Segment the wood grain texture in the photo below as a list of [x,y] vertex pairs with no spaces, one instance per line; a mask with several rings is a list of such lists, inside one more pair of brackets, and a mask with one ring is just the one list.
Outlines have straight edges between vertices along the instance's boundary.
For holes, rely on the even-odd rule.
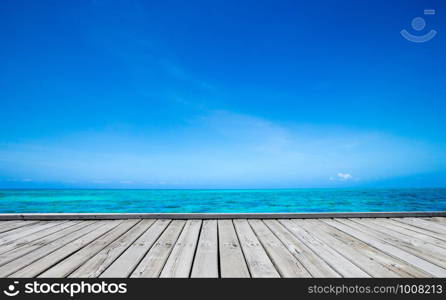
[[126,250],[133,245],[133,243],[156,221],[151,219],[144,219],[115,241],[87,261],[75,271],[68,276],[72,278],[94,278],[98,277]]
[[307,225],[314,229],[315,229],[316,234],[322,238],[325,242],[334,246],[338,252],[342,253],[358,266],[359,266],[370,275],[374,277],[428,277],[429,275],[372,247],[366,243],[356,238],[326,224],[320,220],[313,220]]
[[342,276],[333,269],[333,268],[317,255],[317,253],[313,251],[298,239],[281,224],[276,220],[264,220],[265,223],[271,230],[284,244],[290,252],[292,254],[301,262],[312,276],[313,277],[326,277],[331,278],[336,277],[340,277]]
[[218,278],[219,274],[218,263],[218,245],[217,224],[217,220],[204,220],[202,226],[200,237],[198,244],[192,271],[191,277],[196,278]]
[[236,219],[234,223],[240,242],[251,276],[255,278],[271,278],[280,277],[279,273],[274,266],[268,255],[250,226],[247,220],[241,219]]
[[96,240],[101,236],[114,228],[122,222],[119,219],[114,221],[109,221],[101,225],[100,227],[85,234],[71,242],[48,254],[39,259],[34,261],[30,264],[13,273],[12,277],[35,277],[51,267],[55,264],[71,255],[71,254],[88,245]]
[[311,277],[310,274],[298,259],[294,256],[291,253],[285,246],[272,232],[261,220],[249,220],[249,223],[257,237],[273,263],[276,269],[282,277]]
[[377,219],[375,213],[362,218],[345,217],[337,218],[310,218],[286,219],[282,214],[275,219],[271,217],[275,214],[267,214],[267,219],[255,218],[253,214],[235,215],[235,219],[222,219],[224,215],[218,214],[218,218],[212,219],[208,218],[200,219],[195,215],[189,219],[165,219],[149,219],[136,217],[101,220],[101,215],[93,216],[95,220],[65,220],[58,214],[56,220],[39,220],[35,214],[33,220],[0,221],[0,277],[44,277],[69,278],[146,277],[205,277],[209,278],[290,277],[446,277],[446,219],[443,215],[431,216],[424,215],[398,218],[388,214]]
[[185,278],[189,277],[192,267],[193,260],[198,242],[202,221],[200,220],[188,220],[185,225],[180,236],[179,237],[162,270],[160,277],[169,278]]
[[147,254],[139,264],[131,276],[135,278],[143,277],[154,278],[159,276],[172,250],[186,223],[186,221],[182,220],[173,220],[169,225]]
[[[38,276],[44,278],[61,277],[65,277],[69,275],[87,260],[89,259],[126,232],[136,224],[140,220],[125,220],[115,227],[111,227],[111,230],[101,235],[72,255],[55,265]],[[72,252],[75,249],[71,249]]]
[[169,224],[171,220],[157,220],[148,230],[129,247],[126,251],[103,272],[100,276],[104,278],[123,277],[128,277],[133,271],[140,262],[141,260],[150,249]]
[[238,237],[233,224],[232,220],[218,220],[219,246],[220,265],[221,277],[226,278],[246,278],[251,277],[239,242]]
[[399,247],[386,242],[381,234],[376,234],[366,228],[364,228],[349,220],[339,219],[333,220],[321,220],[324,222],[359,239],[376,248],[411,265],[435,277],[442,277],[446,276],[446,270],[432,263],[428,260],[423,259],[404,250]]
[[343,256],[333,249],[332,245],[325,243],[309,230],[309,231],[306,230],[292,220],[280,220],[281,223],[289,230],[303,243],[308,247],[317,253],[323,259],[333,268],[340,274],[344,277],[369,277],[371,276],[348,259]]

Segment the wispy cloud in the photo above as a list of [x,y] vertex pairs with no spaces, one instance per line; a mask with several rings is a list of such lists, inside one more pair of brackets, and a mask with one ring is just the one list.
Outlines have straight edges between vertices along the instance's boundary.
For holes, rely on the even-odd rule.
[[337,176],[343,180],[349,180],[353,179],[353,176],[351,174],[345,173],[338,173]]
[[207,90],[214,90],[214,86],[208,82],[202,79],[200,79],[189,71],[187,71],[177,63],[175,63],[171,60],[163,59],[159,61],[160,65],[167,73],[175,78],[186,82],[195,86],[196,87],[201,88]]
[[36,178],[48,181],[70,181],[107,184],[120,184],[145,185],[151,181],[155,185],[170,186],[174,183],[183,187],[273,186],[321,186],[339,183],[358,183],[358,178],[351,174],[361,174],[361,182],[370,182],[378,178],[385,179],[434,171],[446,167],[446,155],[427,144],[374,132],[361,132],[338,128],[301,126],[297,124],[283,124],[253,116],[224,111],[212,111],[191,120],[187,125],[170,129],[162,135],[153,135],[150,131],[136,135],[120,132],[99,131],[66,136],[51,140],[37,140],[22,144],[8,145],[0,148],[0,177]]
[[350,174],[348,173],[344,173],[338,172],[340,173],[337,173],[336,177],[330,177],[329,180],[332,181],[342,181],[359,180]]

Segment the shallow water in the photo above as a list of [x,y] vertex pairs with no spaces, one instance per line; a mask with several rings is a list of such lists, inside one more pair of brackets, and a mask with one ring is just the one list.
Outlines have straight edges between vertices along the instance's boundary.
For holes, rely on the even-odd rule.
[[0,213],[59,213],[63,212],[74,213],[122,213],[126,212],[143,213],[217,213],[292,212],[328,212],[399,211],[446,211],[446,189],[290,189],[250,190],[0,190]]

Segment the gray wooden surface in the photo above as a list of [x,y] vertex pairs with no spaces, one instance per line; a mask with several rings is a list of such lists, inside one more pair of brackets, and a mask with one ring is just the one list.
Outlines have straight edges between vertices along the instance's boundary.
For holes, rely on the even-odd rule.
[[20,220],[0,221],[0,277],[162,277],[365,277],[446,277],[446,217],[423,217],[355,218],[343,218],[338,216],[333,218],[290,219],[280,218],[190,219],[153,219],[77,220]]

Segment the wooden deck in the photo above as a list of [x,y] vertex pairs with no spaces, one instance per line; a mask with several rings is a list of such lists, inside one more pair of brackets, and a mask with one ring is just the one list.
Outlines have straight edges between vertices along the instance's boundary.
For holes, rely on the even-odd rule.
[[0,221],[0,277],[446,277],[446,217],[408,217],[404,218],[334,218],[312,219],[190,219],[186,220],[174,219],[64,220],[43,221],[39,220],[24,220]]

